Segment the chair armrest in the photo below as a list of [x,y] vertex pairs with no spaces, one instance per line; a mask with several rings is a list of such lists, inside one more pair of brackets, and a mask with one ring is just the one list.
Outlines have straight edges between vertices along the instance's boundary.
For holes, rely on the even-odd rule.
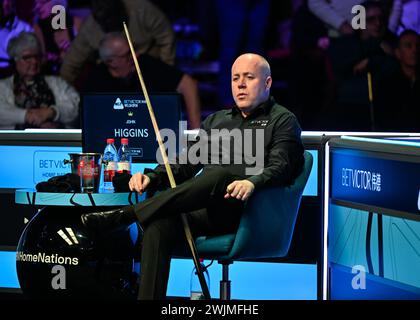
[[301,194],[295,192],[289,187],[273,187],[261,190],[257,192],[251,197],[246,205],[230,255],[231,259],[265,258],[282,257],[287,254],[292,236],[299,206],[301,198]]
[[313,161],[312,155],[307,151],[305,151],[305,164],[302,172],[292,185],[283,187],[272,187],[259,190],[252,195],[246,204],[229,258],[234,259],[268,258],[282,257],[286,255],[289,249],[299,208],[304,188],[309,177]]

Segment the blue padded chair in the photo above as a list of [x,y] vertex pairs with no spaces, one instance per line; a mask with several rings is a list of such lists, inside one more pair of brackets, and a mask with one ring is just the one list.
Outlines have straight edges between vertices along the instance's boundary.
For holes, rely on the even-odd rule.
[[206,258],[217,259],[223,268],[222,279],[220,283],[220,299],[225,300],[230,299],[230,283],[228,274],[229,266],[235,260],[285,257],[288,253],[303,192],[312,168],[313,158],[309,151],[304,151],[304,167],[302,172],[296,179],[292,185],[284,187],[273,187],[258,191],[251,196],[246,205],[237,233],[211,237],[199,237],[195,240],[199,255]]

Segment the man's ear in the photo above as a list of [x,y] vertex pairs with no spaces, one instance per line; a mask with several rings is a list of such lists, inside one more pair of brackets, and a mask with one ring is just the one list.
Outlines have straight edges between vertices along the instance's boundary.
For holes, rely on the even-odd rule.
[[269,90],[270,89],[272,84],[272,80],[271,76],[268,76],[266,79],[265,83],[266,87],[266,90]]

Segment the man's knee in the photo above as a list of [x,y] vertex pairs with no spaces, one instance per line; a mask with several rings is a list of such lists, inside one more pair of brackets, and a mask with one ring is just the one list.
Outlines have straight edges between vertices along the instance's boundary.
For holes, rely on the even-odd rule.
[[223,181],[221,182],[233,180],[231,181],[233,181],[234,177],[232,173],[227,169],[225,167],[219,166],[215,166],[204,170],[203,174],[207,179],[207,177],[212,179],[215,181]]
[[223,167],[219,166],[215,166],[213,167],[205,168],[201,174],[195,178],[193,183],[195,183],[197,187],[199,186],[205,188],[207,193],[212,196],[218,195],[225,192],[227,187],[235,178],[229,170]]

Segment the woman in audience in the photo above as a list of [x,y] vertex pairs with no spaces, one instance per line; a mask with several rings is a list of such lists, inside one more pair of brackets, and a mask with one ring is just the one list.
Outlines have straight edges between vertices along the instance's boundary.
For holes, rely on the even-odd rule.
[[59,77],[55,76],[46,76],[41,73],[41,48],[39,42],[33,33],[24,32],[9,41],[7,51],[14,63],[15,71],[14,75],[0,81],[0,129],[50,128],[56,128],[71,127],[73,123],[78,117],[79,94],[69,84]]

